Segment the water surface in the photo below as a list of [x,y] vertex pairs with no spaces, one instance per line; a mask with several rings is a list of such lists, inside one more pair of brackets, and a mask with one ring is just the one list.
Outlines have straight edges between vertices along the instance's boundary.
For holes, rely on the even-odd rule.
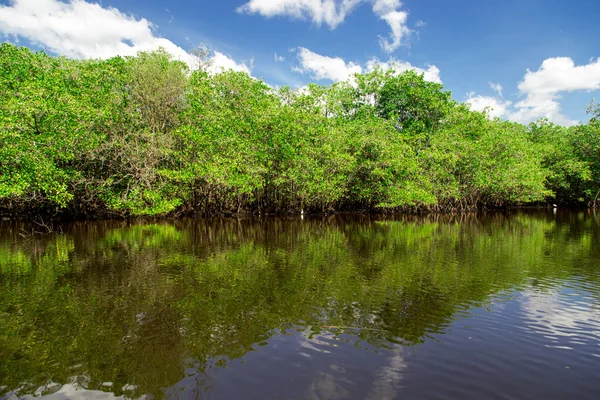
[[29,234],[42,227],[11,223],[0,223],[0,399],[46,396],[56,399],[92,396],[96,398],[295,399],[600,399],[600,223],[591,211],[388,218],[362,217],[229,219],[140,222],[105,221],[70,224],[50,234]]

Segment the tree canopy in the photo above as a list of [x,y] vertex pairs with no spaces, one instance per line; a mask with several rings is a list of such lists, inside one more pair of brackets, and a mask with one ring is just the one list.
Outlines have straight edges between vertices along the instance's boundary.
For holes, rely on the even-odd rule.
[[8,215],[47,212],[74,217],[235,213],[327,212],[334,210],[460,210],[544,202],[567,204],[596,204],[600,190],[600,107],[592,102],[589,123],[567,128],[541,120],[528,126],[490,118],[453,100],[441,84],[429,82],[416,72],[375,71],[329,86],[310,85],[297,91],[286,87],[275,89],[243,72],[225,71],[212,75],[204,66],[192,71],[162,50],[106,60],[69,60],[5,43],[0,46],[0,184],[0,213]]

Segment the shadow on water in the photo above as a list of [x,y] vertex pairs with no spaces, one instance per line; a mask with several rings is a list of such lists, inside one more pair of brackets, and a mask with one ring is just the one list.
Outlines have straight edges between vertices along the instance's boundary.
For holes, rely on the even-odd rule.
[[[130,396],[216,398],[393,398],[403,392],[417,396],[430,393],[418,388],[419,379],[425,379],[418,366],[439,369],[441,378],[454,375],[456,383],[469,367],[445,374],[439,357],[428,353],[436,346],[457,357],[476,349],[460,323],[478,325],[494,342],[481,349],[507,353],[502,337],[518,331],[520,341],[509,348],[529,347],[533,331],[560,347],[561,333],[580,334],[581,364],[597,356],[600,295],[600,226],[592,213],[558,211],[406,217],[335,216],[324,218],[209,219],[146,223],[109,221],[76,223],[63,226],[61,232],[23,237],[31,229],[26,223],[0,223],[0,396],[13,397],[54,393],[55,398],[66,398],[70,392]],[[451,398],[455,389],[450,381],[434,393]],[[579,320],[566,323],[564,310],[574,310]],[[493,324],[490,318],[505,319],[504,325]],[[495,367],[485,361],[475,368]],[[588,389],[590,395],[599,395],[599,390]],[[587,373],[600,373],[597,366]],[[588,351],[590,342],[596,353]]]

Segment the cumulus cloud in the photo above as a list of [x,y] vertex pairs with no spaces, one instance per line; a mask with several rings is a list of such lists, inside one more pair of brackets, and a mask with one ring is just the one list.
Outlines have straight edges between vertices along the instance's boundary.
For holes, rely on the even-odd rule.
[[560,100],[562,94],[580,91],[592,91],[600,89],[600,59],[592,59],[588,64],[576,65],[572,59],[567,57],[557,57],[544,60],[537,71],[528,70],[518,85],[520,100],[514,104],[502,98],[502,86],[496,83],[488,82],[490,88],[496,92],[496,96],[485,96],[469,93],[466,100],[474,110],[482,110],[486,107],[490,108],[489,117],[499,117],[526,124],[542,118],[546,118],[553,123],[568,126],[578,123],[562,113]]
[[309,74],[314,79],[327,79],[336,82],[349,80],[356,73],[371,72],[378,68],[385,70],[394,69],[398,74],[408,70],[413,70],[420,74],[424,74],[424,79],[433,82],[442,83],[440,76],[440,70],[434,65],[430,65],[425,69],[414,66],[408,62],[398,60],[391,58],[387,61],[381,61],[376,56],[368,60],[364,67],[358,63],[352,62],[347,62],[343,59],[339,57],[331,57],[318,54],[308,49],[300,47],[296,50],[300,65],[294,68],[295,71],[305,74]]
[[495,97],[491,96],[485,96],[477,95],[472,92],[468,94],[466,102],[469,104],[471,109],[477,111],[486,111],[491,119],[496,117],[503,118],[509,115],[509,107],[513,104],[509,101],[505,101],[500,98]]
[[[104,59],[119,55],[124,56],[134,55],[141,51],[151,51],[162,47],[176,58],[191,65],[195,65],[193,56],[169,40],[156,36],[154,25],[146,19],[128,15],[113,7],[104,7],[98,3],[87,2],[83,0],[72,0],[64,2],[57,0],[9,0],[8,5],[0,5],[0,34],[22,37],[55,53],[73,58],[99,58]],[[221,53],[215,52],[212,59],[212,68],[230,68],[250,72],[250,68],[244,64],[239,64]]]
[[295,71],[302,73],[309,73],[313,79],[328,79],[335,82],[349,79],[353,74],[362,72],[362,67],[352,62],[346,63],[341,57],[331,57],[320,55],[302,47],[297,50],[297,56],[300,63],[299,67],[294,68]]
[[490,118],[508,118],[511,114],[510,106],[512,105],[512,101],[505,101],[503,98],[503,87],[498,83],[488,82],[489,87],[495,92],[495,96],[485,96],[479,95],[474,92],[467,93],[467,98],[465,102],[469,105],[472,110],[477,111],[485,111]]
[[217,51],[214,51],[213,55],[210,61],[210,65],[207,70],[210,72],[217,73],[226,70],[232,70],[240,72],[245,72],[250,75],[251,73],[251,65],[249,66],[245,63],[238,63],[234,60],[224,54]]
[[332,29],[336,28],[339,24],[343,22],[348,14],[352,12],[363,0],[343,0],[339,1],[333,0],[250,0],[249,2],[237,8],[237,11],[241,13],[258,14],[268,17],[281,16],[287,16],[299,19],[309,19],[318,25],[325,23]]
[[409,70],[413,70],[420,74],[424,74],[424,78],[425,80],[441,84],[440,70],[434,65],[428,65],[426,69],[413,66],[411,63],[390,58],[388,61],[380,61],[376,56],[366,62],[366,71],[370,72],[378,68],[385,70],[393,69],[399,73]]
[[317,25],[326,24],[333,30],[362,3],[371,1],[373,13],[389,25],[391,32],[388,38],[380,36],[380,44],[386,52],[391,53],[397,49],[411,33],[411,29],[407,27],[408,12],[400,10],[402,3],[398,0],[251,0],[236,9],[239,13],[259,14],[265,17],[286,16],[293,18],[310,20]]
[[342,57],[330,57],[318,54],[303,47],[301,47],[296,50],[300,65],[292,69],[303,74],[309,74],[314,79],[326,79],[336,82],[350,80],[354,74],[365,72],[373,72],[377,67],[385,71],[393,69],[399,74],[405,71],[412,70],[423,75],[424,79],[431,82],[442,83],[440,76],[440,70],[434,65],[428,65],[426,69],[417,67],[406,61],[397,60],[391,57],[388,61],[381,61],[377,57],[373,57],[367,61],[364,67],[358,63],[352,62],[346,62]]
[[591,91],[600,89],[600,59],[592,60],[587,64],[577,66],[571,58],[565,57],[547,58],[536,72],[528,70],[524,77],[518,85],[519,92],[525,98],[514,105],[518,110],[513,114],[511,119],[520,122],[529,122],[544,117],[559,124],[570,125],[577,123],[562,114],[559,101],[561,94],[577,91]]

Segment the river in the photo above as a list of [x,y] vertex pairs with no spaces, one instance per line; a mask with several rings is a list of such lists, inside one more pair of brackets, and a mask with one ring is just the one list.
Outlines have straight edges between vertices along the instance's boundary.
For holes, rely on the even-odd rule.
[[385,217],[357,216],[175,220],[171,221],[100,221],[48,226],[4,222],[0,224],[0,400],[46,396],[50,399],[82,398],[321,399],[600,399],[600,225],[593,211],[558,211]]

